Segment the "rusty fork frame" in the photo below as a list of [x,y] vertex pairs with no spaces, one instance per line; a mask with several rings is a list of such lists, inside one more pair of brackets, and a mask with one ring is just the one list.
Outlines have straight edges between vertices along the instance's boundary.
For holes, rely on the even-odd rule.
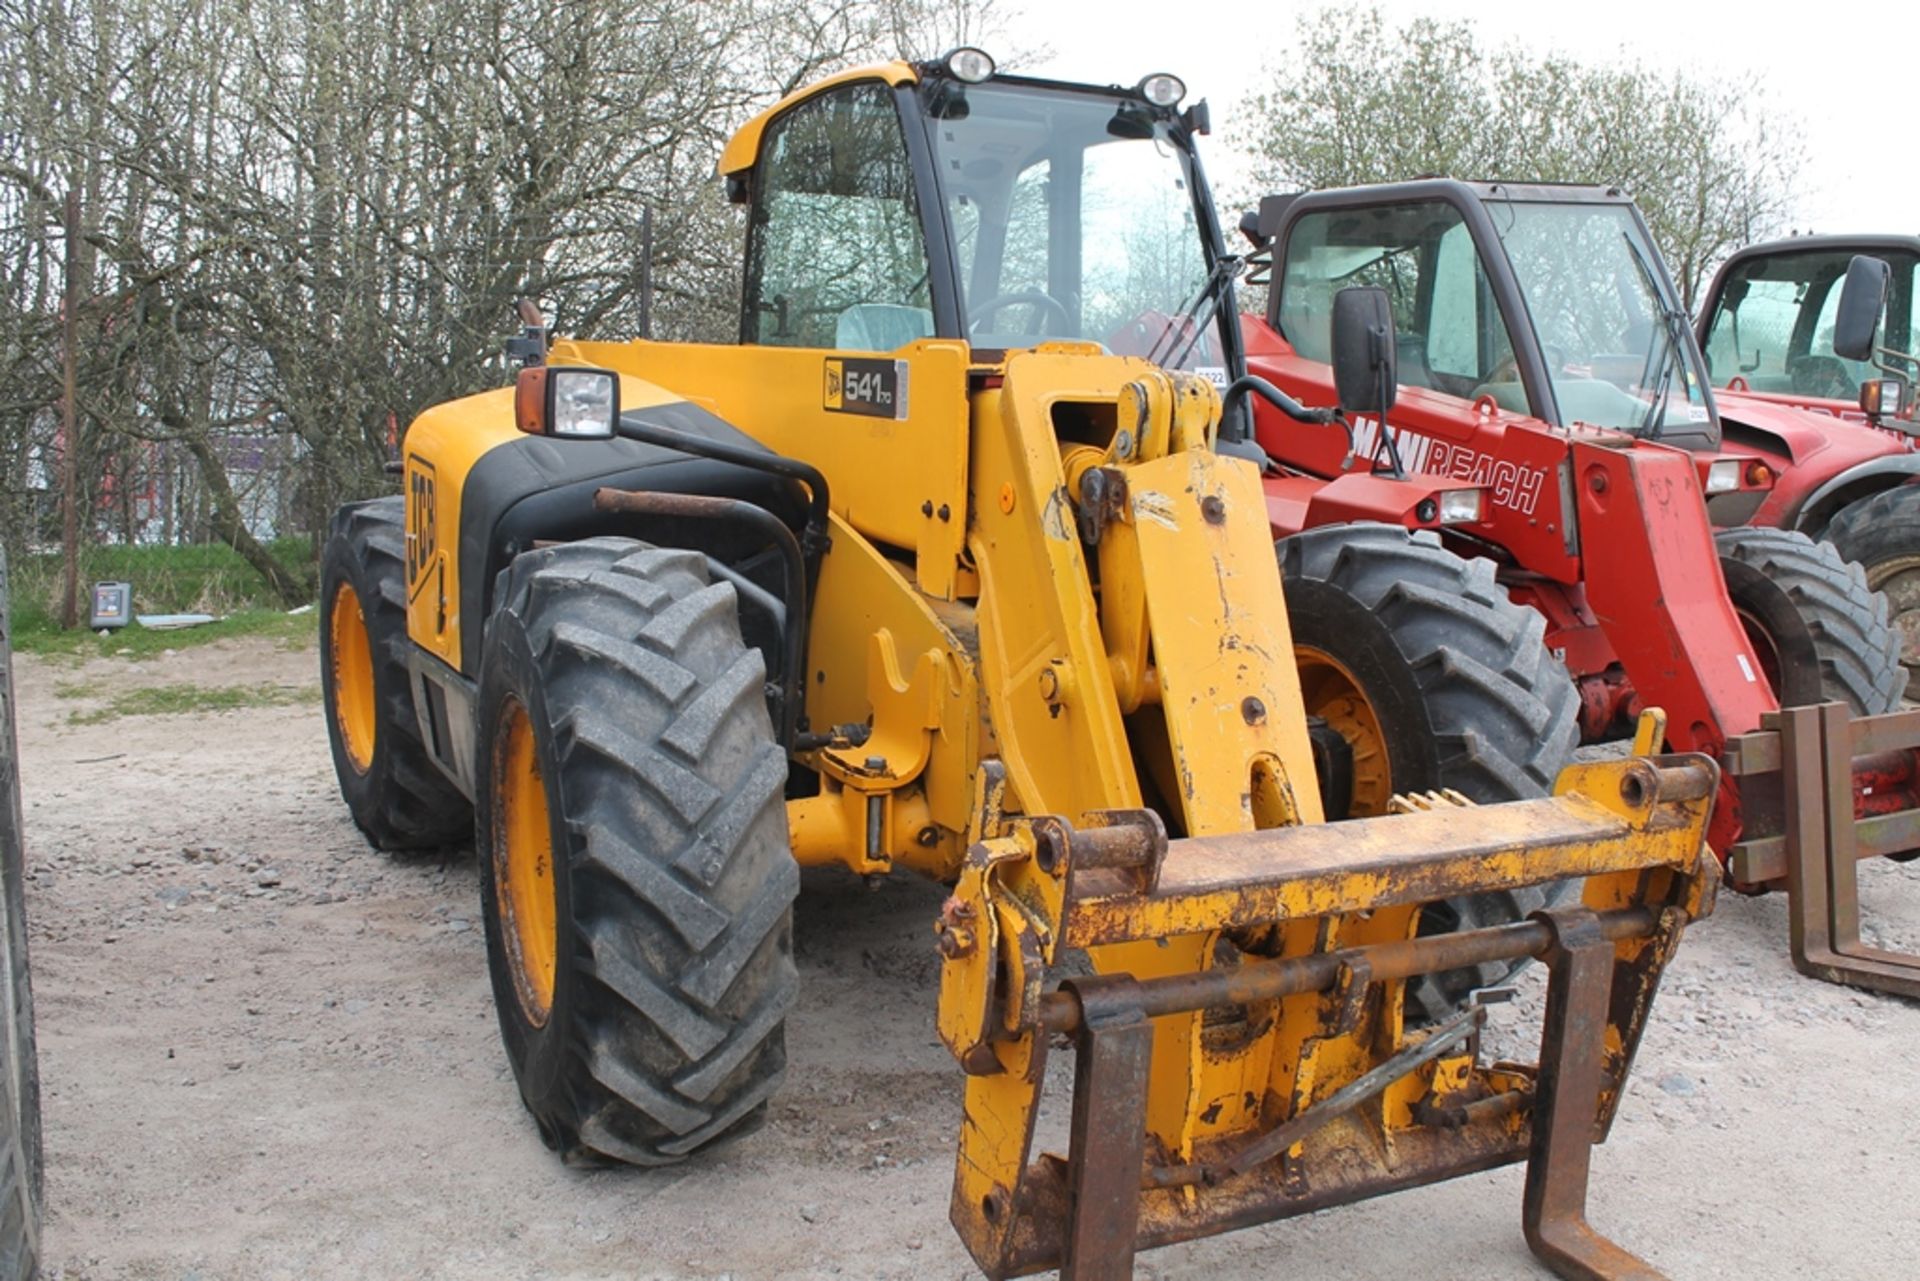
[[[1676,947],[1686,914],[1678,908],[1595,911],[1578,907],[1542,912],[1520,924],[1257,964],[1174,979],[1138,980],[1122,975],[1071,979],[1044,998],[1040,1021],[1050,1032],[1069,1034],[1076,1057],[1068,1161],[1049,1160],[1034,1169],[1013,1212],[1021,1220],[1013,1272],[1059,1263],[1063,1281],[1110,1281],[1131,1276],[1134,1252],[1232,1226],[1283,1218],[1525,1159],[1528,1163],[1522,1218],[1528,1245],[1557,1275],[1580,1281],[1639,1281],[1663,1274],[1592,1228],[1585,1215],[1592,1148],[1607,1134],[1638,1041],[1638,1019],[1621,1054],[1609,1054],[1605,1038],[1611,1021],[1651,1000],[1650,984],[1616,981],[1616,942],[1627,939],[1653,939],[1652,977]],[[1448,969],[1474,960],[1540,957],[1550,972],[1539,1062],[1531,1089],[1493,1094],[1440,1123],[1450,1133],[1478,1140],[1450,1145],[1450,1158],[1334,1180],[1317,1190],[1294,1187],[1271,1164],[1278,1150],[1244,1163],[1228,1158],[1197,1169],[1150,1166],[1143,1138],[1154,1016],[1259,998],[1337,991],[1356,972],[1378,982]],[[1219,1221],[1201,1226],[1177,1202],[1181,1184],[1200,1183],[1221,1194]],[[1296,1144],[1357,1100],[1326,1099],[1288,1124],[1285,1138]],[[1482,1021],[1475,1016],[1431,1035],[1452,1043]],[[1065,1243],[1064,1257],[1049,1257],[1044,1242]],[[1508,1124],[1514,1111],[1530,1112],[1531,1125]]]
[[[1585,1218],[1592,1147],[1607,1137],[1660,983],[1687,925],[1710,914],[1720,869],[1702,847],[1720,771],[1708,757],[1678,756],[1571,766],[1553,799],[1170,840],[1150,812],[1096,811],[1077,828],[1054,816],[1027,817],[974,847],[942,920],[941,1036],[969,1074],[951,1217],[979,1266],[993,1280],[1058,1268],[1069,1281],[1126,1279],[1139,1252],[1526,1161],[1523,1225],[1532,1250],[1559,1275],[1584,1281],[1657,1277],[1649,1265],[1598,1233]],[[1550,971],[1537,1063],[1482,1062],[1484,1008],[1470,1007],[1423,1030],[1403,1026],[1404,984],[1414,977],[1538,957]],[[1412,912],[1434,898],[1571,877],[1586,878],[1581,901],[1510,924],[1450,934],[1417,935]],[[1049,1046],[1063,1039],[1076,1056],[1067,1145],[1061,1155],[1033,1149]],[[1084,947],[1099,974],[1052,977],[1061,950]],[[1247,941],[1227,963],[1185,941],[1199,934]],[[1274,947],[1273,923],[1292,936]]]
[[1747,837],[1729,852],[1729,872],[1737,886],[1767,888],[1784,884],[1788,896],[1791,952],[1795,968],[1808,976],[1851,987],[1920,998],[1920,957],[1873,947],[1861,941],[1857,867],[1859,859],[1920,852],[1920,799],[1913,796],[1914,752],[1920,748],[1920,711],[1854,719],[1836,703],[1784,709],[1764,718],[1762,730],[1730,740],[1723,764],[1729,775],[1739,777],[1749,816],[1766,815],[1765,832]]

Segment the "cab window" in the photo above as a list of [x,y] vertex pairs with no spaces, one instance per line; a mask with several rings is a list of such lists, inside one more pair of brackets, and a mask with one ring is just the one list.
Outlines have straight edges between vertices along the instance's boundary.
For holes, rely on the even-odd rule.
[[1334,295],[1347,287],[1378,287],[1387,290],[1394,316],[1400,382],[1460,396],[1478,395],[1493,383],[1514,380],[1512,345],[1471,234],[1458,210],[1443,201],[1424,201],[1366,209],[1317,212],[1302,216],[1287,238],[1278,317],[1283,334],[1301,355],[1317,361],[1331,361],[1331,317]]
[[1791,390],[1786,371],[1793,331],[1807,294],[1807,283],[1788,279],[1752,279],[1736,275],[1721,297],[1728,302],[1738,295],[1736,305],[1715,307],[1705,351],[1711,377],[1719,384],[1739,375],[1755,390],[1785,392]]
[[[1862,380],[1875,376],[1869,364],[1841,359],[1832,347],[1833,328],[1851,249],[1822,249],[1765,255],[1742,263],[1730,272],[1713,304],[1706,349],[1712,377],[1719,384],[1739,376],[1755,391],[1851,399]],[[1879,337],[1880,344],[1909,353],[1915,348],[1915,279],[1920,257],[1895,250],[1880,253],[1893,267],[1893,282]]]
[[1052,340],[1096,341],[1108,350],[1225,379],[1226,348],[1220,317],[1231,311],[1224,289],[1200,292],[1214,275],[1195,200],[1191,156],[1173,133],[1176,125],[1126,96],[990,82],[960,90],[948,84],[926,92],[932,149],[953,240],[960,308],[967,337],[980,349],[1017,349]]
[[852,350],[890,350],[933,334],[928,260],[909,156],[891,89],[873,81],[810,99],[768,125],[755,171],[743,318],[743,341],[771,345]]

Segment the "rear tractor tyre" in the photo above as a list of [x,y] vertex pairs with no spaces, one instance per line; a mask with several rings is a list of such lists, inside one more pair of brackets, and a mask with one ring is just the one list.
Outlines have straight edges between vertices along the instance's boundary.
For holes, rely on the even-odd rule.
[[420,732],[410,685],[404,573],[404,514],[402,497],[392,496],[344,506],[334,516],[322,559],[320,609],[321,670],[329,738],[339,787],[357,826],[374,847],[392,851],[466,842],[472,833],[472,807],[432,760]]
[[796,995],[790,909],[799,885],[783,808],[787,766],[767,713],[763,657],[741,641],[734,587],[710,582],[702,555],[603,537],[535,551],[512,562],[486,635],[482,666],[476,832],[490,973],[502,1035],[522,1097],[547,1143],[570,1161],[664,1165],[757,1127],[785,1070],[784,1021]]
[[1875,715],[1899,708],[1907,683],[1897,635],[1889,622],[1887,599],[1870,586],[1867,572],[1830,543],[1816,542],[1796,531],[1745,525],[1717,531],[1716,540],[1729,595],[1783,707],[1834,701],[1845,703],[1854,715]]
[[[1351,817],[1383,813],[1392,794],[1450,788],[1483,805],[1548,795],[1578,742],[1578,693],[1567,673],[1544,644],[1544,621],[1537,612],[1515,605],[1496,581],[1491,562],[1465,559],[1443,548],[1434,537],[1387,525],[1353,524],[1309,530],[1276,543],[1307,714],[1324,719],[1346,739],[1353,754]],[[1420,924],[1422,935],[1480,928],[1516,921],[1564,896],[1571,886],[1559,885],[1472,896],[1429,906]],[[1519,966],[1499,963],[1429,976],[1408,984],[1409,1009],[1435,1020],[1460,1007],[1472,990],[1504,982]]]
[[1886,490],[1843,507],[1828,524],[1824,536],[1845,560],[1857,563],[1863,569],[1868,587],[1884,594],[1901,653],[1902,666],[1910,674],[1920,670],[1920,485],[1907,484]]

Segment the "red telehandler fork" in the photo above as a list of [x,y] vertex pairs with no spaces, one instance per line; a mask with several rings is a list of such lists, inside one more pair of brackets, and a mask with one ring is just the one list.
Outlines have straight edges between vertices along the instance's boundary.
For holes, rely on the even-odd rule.
[[[1272,253],[1267,316],[1241,318],[1249,376],[1231,391],[1254,404],[1254,436],[1273,464],[1264,484],[1290,600],[1360,576],[1312,554],[1318,530],[1360,520],[1417,532],[1386,535],[1487,566],[1500,588],[1544,621],[1539,636],[1575,680],[1585,741],[1616,737],[1643,706],[1663,709],[1670,748],[1723,758],[1726,774],[1708,838],[1737,889],[1790,891],[1795,963],[1809,975],[1920,996],[1920,960],[1877,953],[1859,943],[1855,858],[1920,850],[1920,714],[1894,713],[1906,684],[1882,601],[1833,550],[1790,530],[1710,527],[1703,493],[1765,492],[1773,475],[1757,457],[1723,447],[1701,359],[1670,280],[1632,201],[1610,189],[1420,181],[1268,199],[1249,231]],[[1319,714],[1368,755],[1360,706],[1383,725],[1396,717],[1393,695],[1355,666],[1325,683]],[[1398,584],[1367,605],[1386,624],[1419,588]]]

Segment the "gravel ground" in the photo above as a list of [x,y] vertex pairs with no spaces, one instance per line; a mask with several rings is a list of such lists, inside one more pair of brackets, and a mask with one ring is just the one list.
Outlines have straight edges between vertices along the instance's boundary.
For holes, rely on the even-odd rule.
[[[664,1172],[566,1170],[541,1145],[516,1098],[490,1009],[472,856],[387,859],[362,845],[334,791],[311,654],[236,642],[140,663],[18,661],[33,957],[45,1094],[48,1275],[70,1281],[116,1278],[942,1278],[974,1275],[945,1218],[961,1078],[933,1033],[935,887],[902,878],[871,894],[841,876],[809,876],[796,920],[803,995],[789,1034],[791,1070],[765,1130],[706,1159]],[[1911,1190],[1920,1174],[1920,1006],[1800,980],[1786,961],[1784,902],[1725,898],[1717,915],[1689,935],[1663,992],[1614,1135],[1595,1161],[1593,1219],[1676,1278],[1882,1278],[1912,1274],[1920,1243]],[[1510,1169],[1141,1257],[1140,1277],[1309,1278],[1540,1277],[1519,1234],[1520,1171]],[[275,687],[298,703],[227,712],[72,722],[117,690],[181,682]],[[1920,865],[1864,868],[1864,891],[1890,943],[1920,950]]]

